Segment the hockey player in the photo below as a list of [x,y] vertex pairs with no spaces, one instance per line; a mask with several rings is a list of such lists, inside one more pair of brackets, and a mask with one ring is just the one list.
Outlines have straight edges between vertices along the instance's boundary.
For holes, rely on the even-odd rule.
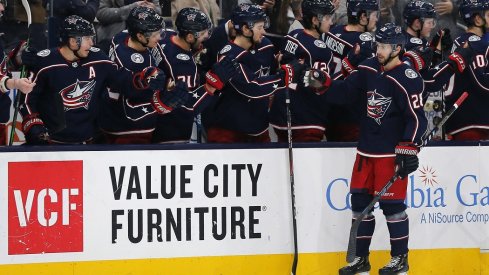
[[[98,118],[99,126],[105,135],[107,143],[124,144],[130,143],[135,144],[149,144],[156,124],[157,112],[152,106],[151,101],[154,92],[149,89],[144,90],[139,93],[137,97],[129,98],[118,91],[114,89],[108,89],[107,93],[104,93]],[[109,56],[120,68],[124,68],[130,71],[135,72],[141,71],[145,68],[151,66],[156,66],[149,49],[156,47],[157,43],[161,39],[160,32],[164,35],[164,23],[163,18],[153,9],[139,5],[131,10],[126,21],[127,30],[118,34],[113,38]],[[167,94],[183,104],[189,97],[188,92],[184,87],[177,85],[172,91]]]
[[218,57],[219,60],[228,56],[235,56],[242,72],[231,80],[222,91],[216,103],[210,111],[212,118],[207,132],[208,142],[220,142],[224,143],[237,142],[270,142],[270,137],[268,131],[269,122],[268,113],[271,96],[278,91],[282,91],[288,84],[297,82],[301,71],[304,70],[304,65],[294,62],[289,65],[283,65],[284,69],[279,74],[275,74],[276,66],[274,55],[274,47],[270,41],[264,37],[265,30],[268,26],[268,18],[264,11],[257,5],[242,4],[235,9],[232,16],[233,27],[236,32],[236,38],[223,47]]
[[[370,26],[375,26],[377,22],[377,15],[379,4],[377,0],[347,0],[347,7],[348,24],[335,26],[330,32],[325,35],[325,41],[327,46],[333,53],[333,70],[330,75],[337,75],[342,69],[342,61],[355,46],[360,47],[360,51],[359,55],[360,61],[373,56],[373,50],[371,50],[371,45],[373,38],[370,32],[373,31]],[[328,123],[326,133],[327,141],[358,141],[359,135],[359,119],[358,108],[359,110],[358,102],[353,102],[345,106],[341,105],[331,104],[328,116]]]
[[[309,67],[328,72],[332,58],[332,54],[325,44],[320,38],[321,34],[328,32],[333,20],[334,7],[330,0],[303,0],[302,5],[303,22],[304,29],[298,29],[291,32],[286,36],[286,41],[282,50],[283,56],[282,61],[295,60],[300,60],[305,63]],[[301,85],[297,85],[296,89],[300,91],[289,93],[290,99],[290,103],[292,134],[293,140],[297,142],[318,142],[323,139],[328,111],[327,106],[317,101],[314,93],[304,92],[299,92],[304,89],[312,89]],[[278,142],[286,142],[288,138],[287,133],[287,117],[285,93],[275,93],[270,111],[270,123],[273,127],[278,138]]]
[[160,41],[157,52],[153,51],[154,55],[157,56],[158,67],[165,72],[170,81],[175,81],[182,82],[187,89],[192,93],[191,99],[180,108],[176,109],[170,114],[158,118],[157,126],[154,134],[153,141],[157,143],[168,143],[189,142],[191,138],[194,118],[198,114],[211,103],[214,92],[223,88],[224,84],[237,73],[237,68],[227,59],[213,65],[205,76],[205,81],[201,81],[201,73],[194,58],[202,49],[202,43],[211,37],[212,24],[208,16],[203,12],[195,8],[184,8],[178,12],[175,22],[177,33],[170,32],[164,40]]
[[436,13],[433,4],[419,0],[415,0],[417,1],[412,1],[407,4],[404,9],[403,12],[404,23],[406,24],[406,31],[408,38],[406,46],[406,50],[409,50],[414,47],[421,46],[428,47],[429,43],[427,39],[431,36],[431,33],[436,25]]
[[[353,169],[350,189],[353,220],[359,215],[374,197],[397,170],[401,178],[396,181],[385,195],[381,197],[379,204],[386,218],[390,237],[392,259],[388,264],[379,270],[379,274],[397,274],[408,271],[408,252],[409,222],[405,203],[407,184],[407,175],[416,170],[419,164],[417,154],[422,143],[422,137],[427,127],[427,121],[424,115],[422,99],[423,81],[417,72],[400,60],[399,56],[407,40],[401,27],[388,22],[377,30],[375,36],[377,57],[368,59],[359,65],[358,70],[354,71],[344,80],[335,80],[319,99],[341,104],[359,98],[363,101],[363,115],[360,126],[360,138],[357,149],[357,155]],[[370,271],[369,254],[369,247],[375,227],[375,217],[372,211],[362,222],[358,230],[356,257],[353,262],[339,270],[339,274],[354,274]],[[328,79],[321,79],[320,83],[329,83]]]
[[165,75],[154,67],[148,67],[140,72],[134,74],[124,69],[118,69],[116,64],[108,59],[108,57],[93,46],[95,32],[92,24],[78,16],[69,16],[64,20],[61,30],[60,47],[38,52],[40,69],[35,76],[36,86],[32,93],[28,94],[21,109],[21,113],[23,117],[23,129],[28,144],[44,144],[48,143],[75,144],[91,143],[94,132],[94,124],[102,91],[108,87],[112,88],[126,95],[138,96],[141,90],[149,89],[155,90],[151,99],[153,106],[157,112],[167,113],[179,103],[167,97],[159,90],[164,84]]

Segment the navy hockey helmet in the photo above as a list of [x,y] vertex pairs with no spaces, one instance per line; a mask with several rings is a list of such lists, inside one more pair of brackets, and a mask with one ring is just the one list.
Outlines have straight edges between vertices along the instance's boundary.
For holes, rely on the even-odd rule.
[[309,17],[321,15],[329,15],[333,14],[335,10],[334,6],[331,2],[330,0],[304,0],[301,5],[302,11],[303,16],[309,16]]
[[403,15],[404,21],[407,26],[410,26],[413,22],[413,21],[417,19],[432,18],[436,18],[436,14],[435,10],[434,5],[428,2],[416,0],[408,3],[405,7],[403,11]]
[[347,0],[347,15],[350,17],[355,17],[359,16],[361,12],[366,11],[375,11],[379,9],[379,4],[377,0]]
[[240,31],[242,26],[246,24],[249,28],[253,28],[254,24],[261,21],[265,23],[265,28],[268,28],[270,24],[269,18],[261,7],[257,5],[241,4],[234,9],[231,18],[232,24],[233,22],[234,29]]
[[479,14],[483,19],[484,17],[483,12],[488,9],[489,9],[489,4],[487,0],[462,0],[462,1],[459,7],[459,12],[462,19],[467,25],[472,25],[474,24],[473,20],[473,16],[477,14]]
[[129,15],[126,21],[126,26],[128,31],[131,36],[134,36],[138,33],[146,34],[162,30],[165,28],[164,18],[158,14],[155,10],[150,8],[141,6],[137,6],[131,10]]
[[401,27],[396,25],[393,23],[386,23],[376,31],[375,36],[375,42],[379,43],[388,44],[401,45],[405,45],[406,43],[406,36]]
[[205,13],[198,9],[194,8],[183,8],[178,14],[175,21],[176,28],[180,35],[185,35],[189,33],[193,34],[198,38],[198,33],[202,31],[207,30],[211,31],[213,26],[211,21],[209,17]]
[[86,36],[91,36],[91,37],[95,36],[95,30],[93,25],[88,21],[79,16],[75,15],[67,16],[62,23],[60,31],[60,42],[67,43],[69,38],[80,38]]

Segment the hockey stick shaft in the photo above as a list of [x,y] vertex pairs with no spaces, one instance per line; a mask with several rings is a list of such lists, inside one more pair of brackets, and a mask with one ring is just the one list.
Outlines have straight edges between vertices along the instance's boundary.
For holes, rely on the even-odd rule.
[[[356,217],[351,226],[347,251],[346,259],[348,263],[352,263],[356,256],[356,241],[359,227],[364,218],[365,218],[374,206],[381,198],[399,177],[399,172],[396,170],[394,174],[390,179],[378,193],[374,196],[372,200],[364,210]],[[446,122],[453,114],[464,101],[468,97],[468,93],[464,92],[457,100],[453,105],[449,111],[444,115],[442,119],[428,134],[423,136],[422,140],[424,146],[429,140],[430,141],[436,133]]]
[[[8,146],[12,146],[15,134],[17,119],[21,98],[21,92],[19,91],[18,90],[14,97],[14,112],[12,122],[11,129],[9,137]],[[28,0],[21,0],[22,4],[26,12],[28,21],[28,30],[32,22],[32,15]],[[25,78],[27,73],[27,69],[25,65],[24,64],[22,67],[20,78]],[[29,32],[26,44],[26,47],[28,47],[29,43],[30,36],[30,32]]]
[[294,253],[293,257],[293,261],[291,270],[291,274],[294,275],[296,274],[298,262],[298,253],[297,230],[296,212],[295,197],[295,189],[294,174],[293,155],[292,132],[292,124],[291,120],[292,120],[290,108],[290,96],[288,87],[286,87],[285,90],[286,103],[287,121],[288,150],[289,168],[289,178],[291,194],[291,202],[293,233]]

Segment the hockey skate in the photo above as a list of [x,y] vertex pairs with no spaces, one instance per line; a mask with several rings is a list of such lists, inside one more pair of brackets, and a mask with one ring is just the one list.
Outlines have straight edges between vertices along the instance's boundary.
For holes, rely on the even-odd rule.
[[379,275],[407,275],[407,273],[409,269],[408,260],[408,255],[406,254],[402,254],[404,255],[393,256],[388,264],[380,269],[379,270]]
[[369,261],[368,256],[364,257],[355,257],[354,261],[350,263],[346,266],[340,269],[339,270],[339,275],[369,275],[369,272],[371,268]]

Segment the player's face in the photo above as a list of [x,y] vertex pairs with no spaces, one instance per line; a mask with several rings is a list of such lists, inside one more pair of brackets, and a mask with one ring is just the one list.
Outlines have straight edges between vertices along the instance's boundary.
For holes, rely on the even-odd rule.
[[428,38],[431,36],[431,32],[432,32],[436,25],[436,20],[433,18],[426,18],[423,23],[423,26],[420,34],[421,38]]
[[252,29],[253,33],[253,39],[254,43],[261,43],[262,40],[266,32],[265,26],[265,22],[256,22],[253,27]]
[[88,56],[90,48],[94,45],[94,39],[96,39],[92,36],[85,36],[81,37],[81,43],[77,53],[79,57],[84,58]]
[[378,12],[376,11],[371,11],[369,15],[368,14],[369,21],[367,27],[367,31],[370,32],[375,32],[376,28],[376,25],[378,21]]
[[485,24],[485,28],[488,29],[489,29],[489,10],[487,10],[484,12]]
[[391,54],[393,50],[393,46],[392,44],[388,44],[380,43],[377,42],[376,47],[376,53],[378,61],[382,64],[389,59],[389,57]]
[[320,27],[320,31],[321,33],[325,33],[329,32],[331,25],[333,25],[334,21],[334,14],[332,15],[327,15],[319,16],[319,17],[321,21]]
[[160,40],[161,38],[161,32],[159,31],[154,31],[156,32],[152,32],[147,36],[146,37],[148,41],[147,47],[150,48],[154,48]]
[[194,49],[192,50],[198,50],[202,48],[202,43],[210,38],[211,34],[210,30],[207,29],[199,32],[198,31],[196,42],[194,45]]

